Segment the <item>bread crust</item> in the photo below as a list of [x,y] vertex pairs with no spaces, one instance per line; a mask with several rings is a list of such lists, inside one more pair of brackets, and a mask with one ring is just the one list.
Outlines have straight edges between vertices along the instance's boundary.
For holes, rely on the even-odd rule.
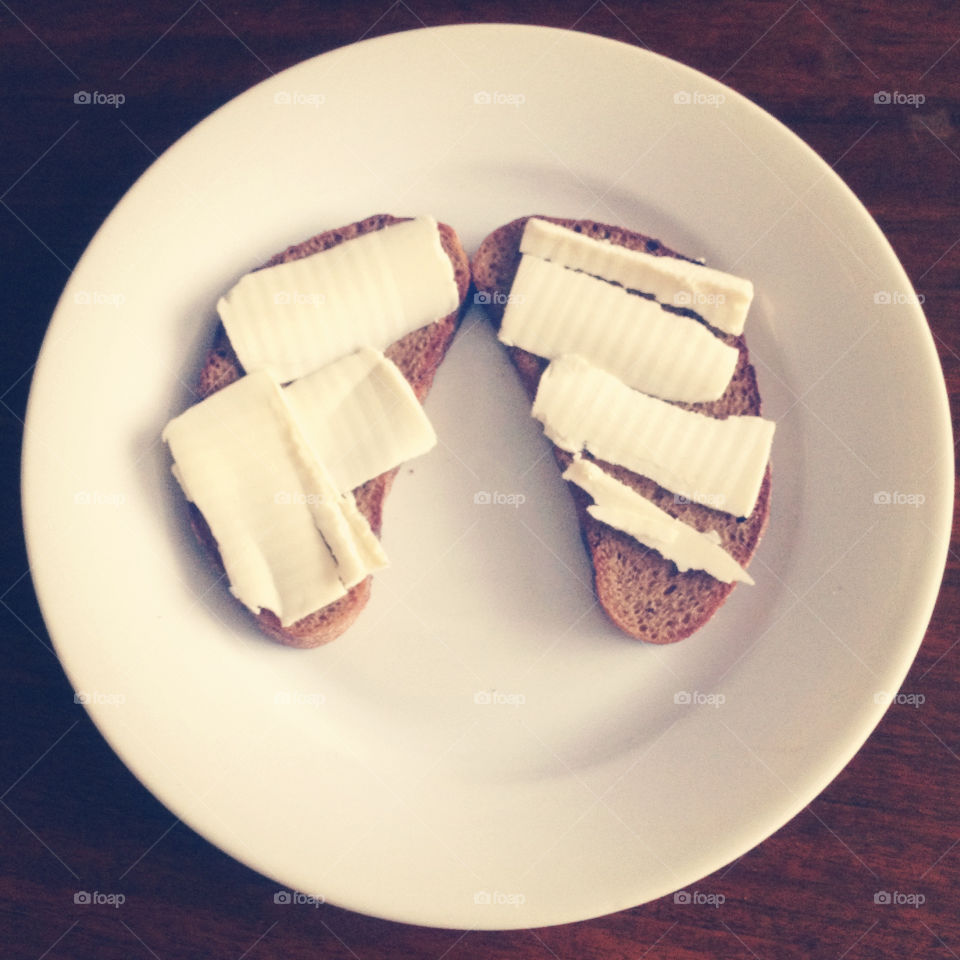
[[[629,636],[659,644],[680,641],[704,625],[719,609],[736,584],[720,582],[703,571],[679,572],[675,564],[626,534],[597,520],[586,511],[593,499],[577,485],[569,483],[584,543],[592,562],[596,597],[612,621]],[[680,502],[672,492],[621,466],[595,460],[606,471],[672,515],[702,531],[717,530],[723,547],[744,567],[748,565],[765,530],[769,515],[772,471],[768,463],[753,513],[743,521],[699,503]],[[520,261],[519,245],[528,217],[521,217],[498,228],[484,239],[472,261],[473,280],[479,293],[487,295],[485,306],[495,327],[499,327],[507,297]],[[745,339],[709,328],[741,354],[729,387],[720,399],[705,403],[677,403],[682,407],[721,418],[736,414],[761,414],[761,399]],[[690,260],[653,238],[624,228],[588,221],[533,215],[595,238],[656,255]],[[547,361],[522,349],[511,347],[507,350],[532,401]],[[571,462],[572,456],[554,445],[553,452],[561,471]],[[667,309],[703,321],[694,311],[671,307]]]
[[[441,222],[438,226],[443,248],[452,263],[460,301],[458,309],[435,323],[411,332],[388,347],[384,354],[397,365],[422,403],[429,392],[435,374],[455,334],[470,284],[469,260],[453,228]],[[336,601],[285,627],[273,611],[265,610],[252,615],[263,632],[272,639],[287,646],[309,648],[330,642],[351,626],[370,598],[372,577],[368,576]],[[298,259],[329,248],[345,241],[408,219],[385,214],[378,214],[345,226],[318,234],[275,255],[258,269]],[[198,401],[240,378],[244,372],[221,324],[217,329],[214,342],[198,378]],[[399,466],[368,481],[353,491],[358,506],[378,538],[382,528],[384,503]],[[216,541],[200,511],[190,503],[191,525],[206,554],[218,572],[223,573],[224,569]]]

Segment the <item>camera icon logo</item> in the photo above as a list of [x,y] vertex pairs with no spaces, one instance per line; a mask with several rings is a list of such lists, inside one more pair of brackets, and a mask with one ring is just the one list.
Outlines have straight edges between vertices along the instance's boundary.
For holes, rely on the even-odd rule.
[[679,306],[688,306],[692,303],[692,298],[690,293],[686,291],[678,291],[674,296],[674,305]]
[[487,305],[491,303],[491,295],[486,292],[477,292],[474,296],[474,303],[476,304]]
[[488,505],[493,501],[490,493],[486,491],[479,491],[474,494],[474,504],[479,505]]
[[273,900],[274,904],[289,904],[292,900],[290,891],[284,890],[279,890],[274,893]]
[[274,94],[274,103],[278,105],[289,105],[291,102],[291,95],[289,91],[279,91]]
[[73,100],[75,104],[90,104],[92,101],[92,97],[90,93],[86,91],[79,91],[74,93]]
[[892,297],[890,291],[877,291],[874,295],[874,303],[878,305],[889,305],[892,301]]
[[874,894],[874,904],[890,904],[892,899],[890,893],[886,891],[879,891]]
[[679,691],[674,694],[674,703],[680,705],[689,705],[692,701],[691,694],[687,691]]
[[491,896],[489,891],[482,890],[475,893],[473,898],[474,904],[481,905],[489,905],[491,902]]
[[691,897],[689,892],[684,890],[675,891],[673,898],[675,904],[689,904],[691,901]]
[[492,101],[491,94],[487,91],[478,91],[474,93],[473,102],[479,105],[489,105]]
[[674,93],[673,102],[676,104],[690,104],[692,101],[691,94],[687,91],[678,91]]
[[79,891],[74,894],[73,901],[75,904],[86,905],[91,903],[91,896],[89,892],[85,891]]
[[879,91],[874,94],[874,104],[890,104],[892,99],[891,94],[887,91]]
[[878,491],[874,493],[873,500],[874,503],[880,505],[888,505],[893,501],[890,493],[886,491]]

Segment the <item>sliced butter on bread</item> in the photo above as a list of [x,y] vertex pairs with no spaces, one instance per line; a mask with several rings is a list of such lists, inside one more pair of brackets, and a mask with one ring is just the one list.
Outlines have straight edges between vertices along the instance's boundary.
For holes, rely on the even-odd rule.
[[[458,309],[430,324],[405,335],[384,350],[384,354],[397,366],[411,386],[417,398],[423,402],[456,331],[462,307],[470,285],[469,261],[456,233],[450,226],[440,223],[438,228],[443,249],[451,262],[460,302]],[[345,596],[285,627],[273,612],[264,609],[254,617],[262,631],[274,640],[285,645],[302,648],[314,647],[335,639],[353,624],[369,599],[372,579],[368,576],[349,590]],[[330,248],[351,239],[409,219],[381,214],[319,234],[276,255],[262,266],[268,267],[297,260]],[[244,371],[221,325],[198,379],[198,401],[242,377]],[[381,533],[384,502],[399,468],[395,467],[357,487],[353,492],[358,507],[377,536]],[[216,542],[200,511],[190,504],[191,523],[200,542],[218,570],[223,568]]]
[[[585,544],[592,561],[596,596],[613,622],[629,636],[655,643],[671,643],[685,638],[705,624],[723,603],[735,584],[722,582],[701,570],[678,571],[676,564],[623,532],[596,519],[588,510],[593,499],[572,482],[570,487]],[[688,502],[650,480],[623,467],[597,460],[602,469],[676,518],[702,532],[717,531],[721,545],[741,567],[746,568],[765,529],[770,507],[770,468],[768,464],[753,511],[747,519],[739,519],[702,503]],[[521,259],[520,246],[528,216],[501,226],[483,240],[472,262],[473,281],[497,328]],[[744,337],[714,332],[740,353],[731,382],[721,397],[713,402],[677,405],[715,417],[761,413],[761,399]],[[591,221],[535,216],[612,244],[658,256],[694,262],[644,234]],[[508,353],[532,402],[547,360],[513,346]],[[573,455],[554,446],[554,455],[562,471],[570,467]]]

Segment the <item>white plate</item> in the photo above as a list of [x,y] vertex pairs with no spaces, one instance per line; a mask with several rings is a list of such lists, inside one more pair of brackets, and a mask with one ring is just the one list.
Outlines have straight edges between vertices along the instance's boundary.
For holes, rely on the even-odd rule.
[[[690,885],[767,837],[819,793],[864,742],[908,670],[932,610],[945,557],[952,499],[952,449],[945,390],[931,338],[903,270],[869,214],[822,161],[766,113],[708,77],[654,54],[589,35],[521,26],[469,25],[408,32],[357,44],[298,65],[236,98],[180,140],[135,184],[97,234],[64,291],[42,351],[31,395],[24,458],[25,522],[36,589],[61,660],[99,728],[126,764],[176,815],[233,856],[291,888],[361,912],[422,924],[486,928],[532,927],[606,914]],[[752,567],[756,588],[740,587],[706,629],[679,645],[659,649],[621,637],[594,605],[587,566],[566,492],[522,392],[478,308],[468,314],[427,405],[442,442],[401,474],[387,506],[384,543],[394,566],[376,577],[371,604],[348,634],[329,647],[300,653],[264,642],[205,566],[188,531],[159,430],[185,404],[215,323],[214,302],[234,279],[287,243],[380,210],[434,214],[457,227],[470,251],[492,227],[534,211],[623,223],[755,280],[758,293],[747,330],[767,407],[777,422],[771,527]],[[479,492],[524,496],[523,504],[474,503]]]

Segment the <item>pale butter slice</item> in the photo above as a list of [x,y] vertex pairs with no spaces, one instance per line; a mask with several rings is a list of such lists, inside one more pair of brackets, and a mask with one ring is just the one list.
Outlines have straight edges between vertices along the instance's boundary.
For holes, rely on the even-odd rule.
[[682,408],[626,387],[619,379],[573,354],[552,361],[541,377],[531,414],[543,423],[547,436],[559,447],[574,454],[586,449],[598,458],[621,465],[694,502],[703,503],[736,516],[749,516],[754,509],[770,453],[775,423],[758,416],[732,416],[722,420]]
[[451,261],[443,249],[436,220],[423,216],[356,237],[309,256],[246,274],[218,303],[218,311],[233,348],[247,373],[265,369],[280,383],[301,377],[364,346],[381,350],[411,332],[439,320],[459,308],[459,296]]
[[665,399],[692,402],[713,401],[723,395],[733,376],[740,352],[722,341],[698,321],[662,310],[659,304],[597,278],[530,254],[524,254],[512,285],[499,334],[500,341],[550,359],[569,353],[579,354],[636,389]]
[[[339,490],[322,461],[317,460],[300,432],[298,440],[304,455],[313,468],[313,481],[319,485],[319,497],[314,505],[314,515],[317,527],[337,563],[338,574],[343,585],[348,589],[356,585],[377,569],[387,566],[387,558],[379,541],[366,518],[359,510],[352,492]],[[291,429],[298,430],[291,417]]]
[[283,394],[305,438],[329,472],[336,487],[342,491],[349,491],[405,461],[429,451],[437,442],[436,434],[412,388],[397,366],[375,349],[363,348],[283,387]]
[[655,256],[644,251],[633,250],[588,236],[539,218],[530,218],[526,224],[520,246],[521,253],[531,254],[653,296],[662,303],[690,308],[716,328],[734,335],[741,335],[754,293],[753,282],[718,270],[669,256]]
[[232,593],[252,611],[272,610],[286,626],[343,596],[347,589],[387,562],[383,551],[351,496],[341,496],[321,464],[317,462],[293,420],[279,387],[265,372],[245,376],[192,407],[166,425],[163,435],[175,460],[175,474],[186,495],[199,508],[216,540]]
[[592,462],[576,457],[563,474],[563,478],[577,484],[593,498],[594,504],[587,507],[588,512],[598,520],[622,531],[660,553],[666,559],[674,562],[681,573],[691,569],[703,570],[721,582],[741,581],[752,585],[754,581],[721,545],[719,534],[714,530],[702,532],[672,516]]

